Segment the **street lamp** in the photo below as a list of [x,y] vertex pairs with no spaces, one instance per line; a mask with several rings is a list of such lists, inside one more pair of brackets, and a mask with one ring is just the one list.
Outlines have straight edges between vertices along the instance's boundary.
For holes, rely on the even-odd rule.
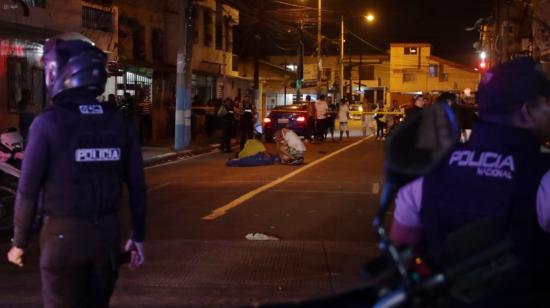
[[365,20],[366,18],[367,22],[371,23],[372,22],[375,20],[375,16],[371,13],[367,13],[369,14],[365,15]]

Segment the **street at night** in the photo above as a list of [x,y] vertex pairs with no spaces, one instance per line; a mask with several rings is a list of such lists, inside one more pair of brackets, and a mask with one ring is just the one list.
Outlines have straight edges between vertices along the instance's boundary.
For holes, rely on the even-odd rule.
[[217,307],[312,308],[323,307],[550,308],[550,0],[15,0],[0,0],[0,308]]
[[[241,306],[297,300],[323,296],[360,286],[366,282],[360,271],[364,264],[378,254],[376,237],[370,223],[376,210],[383,176],[382,169],[383,143],[356,137],[349,140],[308,146],[305,166],[267,166],[248,168],[229,168],[224,165],[229,156],[218,153],[208,154],[163,166],[149,168],[146,172],[149,201],[147,249],[146,267],[134,272],[123,268],[112,302],[113,307],[215,306]],[[33,244],[24,269],[18,269],[1,261],[0,277],[11,277],[0,281],[2,307],[40,307],[39,273],[37,263],[38,246]],[[217,218],[209,220],[204,219],[220,208],[247,195],[251,197]],[[257,241],[244,238],[250,233],[260,233],[276,237],[277,240]],[[292,173],[296,174],[273,186],[275,181]],[[6,251],[8,247],[6,239],[0,249]],[[256,192],[263,186],[271,186],[262,192]]]

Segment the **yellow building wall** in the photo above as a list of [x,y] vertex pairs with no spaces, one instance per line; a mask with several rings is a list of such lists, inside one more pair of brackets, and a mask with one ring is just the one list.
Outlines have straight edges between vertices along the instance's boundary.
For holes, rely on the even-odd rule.
[[[440,81],[439,76],[430,78],[428,69],[430,64],[435,64],[439,66],[440,62],[430,59],[431,47],[418,44],[399,44],[397,45],[392,45],[390,49],[391,54],[390,59],[390,91],[395,93],[398,92],[423,92],[425,93],[439,91],[462,91],[466,88],[470,88],[472,91],[476,91],[479,80],[479,73],[474,71],[459,68],[443,63],[443,73],[449,74],[447,81]],[[420,52],[416,55],[404,55],[405,47],[414,47],[418,45]],[[415,77],[414,81],[403,82],[403,74],[406,72],[414,73]]]

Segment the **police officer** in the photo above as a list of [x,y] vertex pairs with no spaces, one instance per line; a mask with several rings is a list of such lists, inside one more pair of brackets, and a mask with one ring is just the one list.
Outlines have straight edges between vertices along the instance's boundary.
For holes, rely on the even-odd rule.
[[44,222],[40,238],[40,266],[44,307],[107,307],[117,279],[120,256],[120,237],[118,214],[123,182],[127,184],[131,214],[132,231],[124,249],[130,252],[130,268],[137,268],[144,263],[144,239],[146,200],[142,155],[136,132],[117,110],[116,106],[108,104],[100,105],[95,98],[104,91],[106,80],[106,55],[84,36],[77,34],[65,34],[48,39],[44,47],[44,68],[47,91],[54,103],[35,119],[31,127],[15,204],[14,231],[13,245],[8,254],[8,260],[22,268],[24,252],[28,245],[34,217],[39,203],[44,216]]
[[473,129],[469,144],[461,144],[430,174],[413,182],[401,189],[397,197],[391,236],[398,243],[424,247],[429,256],[437,260],[443,261],[445,241],[448,235],[468,224],[483,218],[489,219],[502,228],[502,234],[508,234],[514,242],[513,251],[519,260],[519,268],[514,277],[515,287],[488,296],[475,307],[548,307],[550,291],[548,280],[550,268],[550,156],[541,152],[541,141],[550,137],[550,83],[532,59],[520,58],[495,67],[482,77],[478,92],[478,100],[480,120]]
[[245,144],[247,140],[254,138],[253,131],[254,133],[254,118],[256,114],[256,109],[253,101],[248,97],[250,96],[246,96],[242,102],[242,106],[240,107],[241,117],[240,115],[241,133],[241,138],[240,142],[241,150],[243,149]]

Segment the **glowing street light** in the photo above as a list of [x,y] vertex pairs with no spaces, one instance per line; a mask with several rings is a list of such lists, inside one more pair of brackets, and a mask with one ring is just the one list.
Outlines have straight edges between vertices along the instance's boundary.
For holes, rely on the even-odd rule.
[[375,20],[375,16],[371,13],[368,13],[365,17],[365,18],[367,21],[368,22],[373,22]]
[[487,57],[487,53],[484,51],[482,51],[479,56],[480,56],[480,59],[485,60]]

